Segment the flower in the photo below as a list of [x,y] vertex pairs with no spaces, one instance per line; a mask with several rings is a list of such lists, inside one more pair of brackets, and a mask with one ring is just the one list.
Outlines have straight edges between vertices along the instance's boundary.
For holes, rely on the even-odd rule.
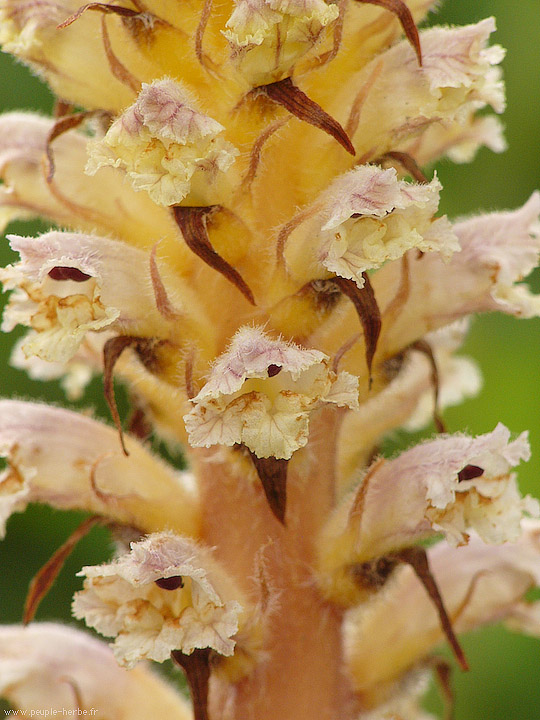
[[304,349],[280,340],[272,340],[257,328],[246,327],[239,330],[233,339],[229,348],[216,362],[209,380],[193,400],[194,409],[184,417],[191,445],[207,447],[215,444],[232,445],[236,443],[243,443],[259,457],[273,457],[287,459],[307,442],[309,415],[321,402],[356,408],[356,380],[349,373],[334,374],[328,366],[328,358],[318,351]]
[[190,655],[195,648],[211,648],[223,655],[232,655],[234,648],[233,637],[239,629],[239,619],[242,609],[237,600],[226,600],[224,595],[231,582],[215,564],[207,551],[196,546],[192,541],[170,534],[151,534],[143,541],[131,544],[131,552],[107,565],[83,568],[80,574],[87,578],[84,590],[75,595],[73,606],[74,615],[107,636],[117,637],[113,646],[117,660],[128,667],[133,667],[137,661],[146,658],[161,662],[170,656],[171,651],[178,650]]

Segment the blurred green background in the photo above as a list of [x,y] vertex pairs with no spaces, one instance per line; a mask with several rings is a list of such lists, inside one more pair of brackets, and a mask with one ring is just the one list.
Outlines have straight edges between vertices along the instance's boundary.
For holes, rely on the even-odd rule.
[[[444,188],[441,210],[454,217],[482,209],[512,208],[522,204],[536,187],[540,187],[540,0],[448,0],[430,21],[464,24],[494,14],[499,27],[494,39],[509,50],[504,66],[509,108],[504,116],[509,150],[499,156],[483,149],[471,165],[457,166],[444,162],[437,169]],[[465,430],[475,433],[490,431],[500,420],[514,432],[529,428],[534,458],[519,471],[522,490],[540,496],[540,320],[521,321],[499,316],[486,316],[476,320],[463,352],[477,358],[483,370],[485,384],[480,396],[444,413],[450,431]],[[453,672],[457,699],[456,720],[540,720],[540,640],[515,636],[498,627],[472,634],[464,642],[472,670],[468,673]],[[26,513],[11,518],[6,539],[0,546],[0,622],[19,622],[29,580],[82,519],[77,513],[61,513],[35,506]],[[68,619],[71,596],[81,583],[74,575],[83,564],[99,563],[109,555],[108,538],[104,530],[96,529],[80,543],[66,565],[54,589],[39,610],[38,619]],[[53,100],[45,87],[6,55],[0,55],[0,107],[4,109],[31,108],[49,114]],[[7,358],[15,338],[0,336],[0,351],[4,359],[1,372],[1,394],[64,401],[57,385],[32,382],[22,373],[7,366]],[[96,407],[98,414],[106,416],[99,383],[95,383],[82,405]],[[42,227],[19,224],[11,230],[29,234]],[[5,241],[1,250],[3,264],[12,260]],[[435,693],[430,694],[429,707],[440,707]],[[396,438],[398,444],[410,443],[410,435]],[[540,278],[532,278],[532,285],[540,292]]]

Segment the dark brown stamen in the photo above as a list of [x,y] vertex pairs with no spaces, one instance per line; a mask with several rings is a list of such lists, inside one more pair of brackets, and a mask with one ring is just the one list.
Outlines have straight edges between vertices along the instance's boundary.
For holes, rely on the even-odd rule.
[[433,386],[434,396],[434,404],[433,419],[437,432],[442,433],[446,432],[446,427],[440,415],[439,407],[440,383],[438,368],[431,346],[424,340],[418,340],[410,346],[412,348],[424,354],[430,363],[431,369],[431,382]]
[[165,578],[160,578],[155,580],[155,584],[160,588],[166,590],[172,591],[184,587],[184,582],[182,576],[172,576]]
[[69,537],[54,553],[33,578],[30,583],[28,593],[26,598],[23,616],[23,623],[27,624],[32,621],[41,602],[48,592],[56,579],[66,560],[78,542],[89,533],[90,530],[97,524],[101,522],[101,518],[96,515],[88,518],[81,523]]
[[393,554],[392,556],[404,563],[409,564],[423,585],[434,605],[438,613],[441,626],[446,637],[462,670],[467,671],[469,667],[463,651],[456,636],[436,582],[431,572],[426,552],[424,548],[417,546],[405,548],[400,551]]
[[382,7],[396,15],[400,22],[406,36],[416,53],[419,65],[422,66],[422,53],[419,35],[414,19],[410,10],[403,0],[356,0],[357,2],[375,5]]
[[215,211],[220,206],[200,207],[188,207],[176,206],[172,208],[175,220],[188,247],[204,262],[222,275],[234,285],[252,305],[256,304],[252,292],[237,270],[215,252],[209,241],[207,227],[207,216]]
[[377,590],[383,587],[398,563],[398,561],[390,557],[381,557],[367,562],[354,564],[349,567],[349,572],[355,584],[362,589],[367,590]]
[[392,160],[396,162],[415,180],[420,183],[428,183],[429,181],[418,165],[415,159],[408,153],[396,151],[389,151],[375,160],[374,163],[381,164],[386,160]]
[[57,266],[48,271],[48,276],[55,281],[65,281],[84,282],[91,279],[91,275],[85,273],[78,268],[65,266]]
[[335,277],[333,281],[338,286],[342,293],[350,299],[356,310],[364,331],[365,355],[369,376],[369,382],[370,388],[372,383],[372,365],[382,325],[381,315],[369,277],[366,272],[363,272],[364,286],[360,289],[353,280],[339,277]]
[[252,460],[260,480],[270,508],[275,517],[285,526],[286,502],[286,488],[288,460],[280,459],[274,457],[264,458],[260,458],[250,451],[249,452]]
[[277,82],[262,86],[255,90],[264,92],[271,100],[281,105],[294,116],[322,130],[332,136],[350,155],[355,156],[355,150],[346,132],[339,122],[326,113],[319,104],[312,100],[293,83],[289,77]]
[[194,720],[209,720],[208,709],[208,690],[210,671],[210,657],[211,651],[208,647],[201,649],[195,649],[191,654],[187,655],[177,650],[171,653],[172,660],[184,670],[190,691],[193,707]]
[[281,366],[273,364],[270,364],[267,369],[268,375],[268,377],[273,377],[277,375],[277,374],[281,372],[282,368]]
[[485,470],[479,466],[468,464],[460,471],[459,471],[457,476],[459,482],[470,480],[480,477],[484,474]]

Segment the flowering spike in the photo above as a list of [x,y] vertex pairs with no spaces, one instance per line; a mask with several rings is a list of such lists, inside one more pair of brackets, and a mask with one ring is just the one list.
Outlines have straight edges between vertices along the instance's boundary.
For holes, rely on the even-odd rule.
[[362,277],[364,282],[363,287],[359,288],[356,283],[349,279],[340,277],[334,278],[334,283],[338,286],[342,293],[350,299],[354,306],[364,331],[365,353],[366,362],[368,370],[370,387],[372,382],[372,365],[382,325],[381,314],[378,305],[369,277],[366,272],[362,272]]
[[442,627],[461,669],[465,671],[469,669],[467,661],[453,629],[452,624],[447,612],[437,584],[430,570],[428,559],[425,549],[419,546],[406,548],[396,553],[396,557],[400,560],[410,565],[421,582],[437,610]]
[[418,60],[418,64],[422,67],[422,53],[419,35],[414,19],[410,10],[403,0],[356,0],[357,2],[370,4],[379,6],[384,8],[395,14],[398,18],[402,26],[404,33],[414,49]]
[[289,76],[285,79],[256,88],[256,92],[262,91],[272,100],[281,105],[294,116],[322,130],[331,136],[350,154],[354,157],[356,153],[355,149],[346,132],[341,125],[295,85]]
[[91,516],[85,520],[78,526],[64,543],[58,548],[47,562],[42,567],[31,581],[26,598],[23,616],[23,624],[27,624],[33,620],[39,605],[54,583],[66,560],[78,542],[89,533],[92,528],[101,521],[100,516]]
[[279,459],[274,457],[264,458],[260,458],[254,453],[250,451],[250,455],[264,490],[270,509],[279,522],[285,525],[286,503],[286,490],[288,461],[284,459]]
[[203,649],[196,649],[190,654],[185,654],[179,651],[173,651],[171,654],[172,660],[184,670],[188,684],[193,705],[194,720],[209,720],[208,709],[208,691],[210,672],[210,651],[207,647]]
[[218,208],[214,207],[194,207],[174,206],[172,212],[186,243],[191,250],[208,265],[221,274],[237,287],[251,305],[256,305],[255,300],[252,292],[238,271],[219,255],[212,247],[208,238],[207,223],[207,217]]

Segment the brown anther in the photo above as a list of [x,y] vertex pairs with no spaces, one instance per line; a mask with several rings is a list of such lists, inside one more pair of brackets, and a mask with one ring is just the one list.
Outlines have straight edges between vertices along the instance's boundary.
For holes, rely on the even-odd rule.
[[155,584],[161,589],[171,591],[184,587],[184,582],[182,576],[171,576],[166,578],[159,578],[155,580]]
[[476,465],[468,464],[462,470],[458,472],[458,482],[461,482],[474,479],[483,475],[485,471],[484,469]]
[[369,277],[366,272],[363,272],[364,286],[360,289],[353,280],[343,278],[336,276],[333,281],[341,291],[345,295],[350,299],[356,310],[364,332],[365,352],[366,363],[368,368],[369,378],[369,386],[371,389],[372,379],[372,365],[377,346],[382,324],[381,315]]
[[48,272],[48,276],[55,281],[65,281],[84,282],[91,279],[91,275],[85,273],[78,268],[65,266],[55,266]]
[[278,365],[272,364],[270,364],[267,369],[268,377],[273,377],[280,373],[282,369],[282,367]]
[[363,4],[370,4],[382,7],[396,15],[400,22],[405,35],[414,49],[420,66],[422,66],[422,53],[419,35],[414,19],[410,10],[403,0],[355,0]]
[[174,218],[188,247],[204,262],[222,275],[234,285],[252,305],[256,304],[252,292],[238,271],[234,268],[213,249],[209,240],[207,228],[207,219],[209,215],[219,209],[219,206],[199,207],[193,207],[173,206]]
[[187,655],[178,650],[172,651],[171,656],[174,662],[184,670],[189,687],[193,706],[193,714],[194,720],[209,720],[208,709],[208,689],[210,673],[210,657],[211,651],[208,647],[201,649],[195,649],[191,654]]
[[346,132],[338,121],[325,112],[319,104],[312,100],[291,81],[293,80],[289,77],[282,80],[256,88],[256,92],[262,92],[273,101],[282,106],[296,117],[322,130],[331,136],[349,153],[354,157],[356,152]]
[[23,624],[28,624],[34,617],[41,602],[48,592],[59,574],[66,560],[78,542],[89,533],[90,530],[97,524],[101,522],[101,518],[97,515],[89,517],[78,526],[64,543],[59,547],[33,578],[30,583],[25,603],[23,617]]
[[437,611],[442,629],[462,670],[467,671],[469,667],[463,651],[456,636],[435,579],[432,574],[429,565],[427,554],[424,548],[417,546],[413,546],[397,552],[392,555],[397,560],[410,565],[427,592]]
[[433,386],[434,396],[434,404],[433,419],[437,432],[442,433],[446,432],[446,427],[440,415],[439,407],[440,382],[437,364],[431,346],[424,340],[418,340],[410,346],[412,348],[424,354],[427,358],[431,367],[431,381]]
[[400,165],[413,179],[419,183],[428,183],[429,181],[418,165],[415,159],[408,153],[397,151],[389,151],[375,160],[374,163],[381,164],[387,160],[394,161]]
[[279,459],[274,457],[264,458],[260,458],[249,450],[249,453],[260,480],[271,511],[276,518],[285,526],[286,502],[287,497],[286,490],[288,461],[284,459]]

